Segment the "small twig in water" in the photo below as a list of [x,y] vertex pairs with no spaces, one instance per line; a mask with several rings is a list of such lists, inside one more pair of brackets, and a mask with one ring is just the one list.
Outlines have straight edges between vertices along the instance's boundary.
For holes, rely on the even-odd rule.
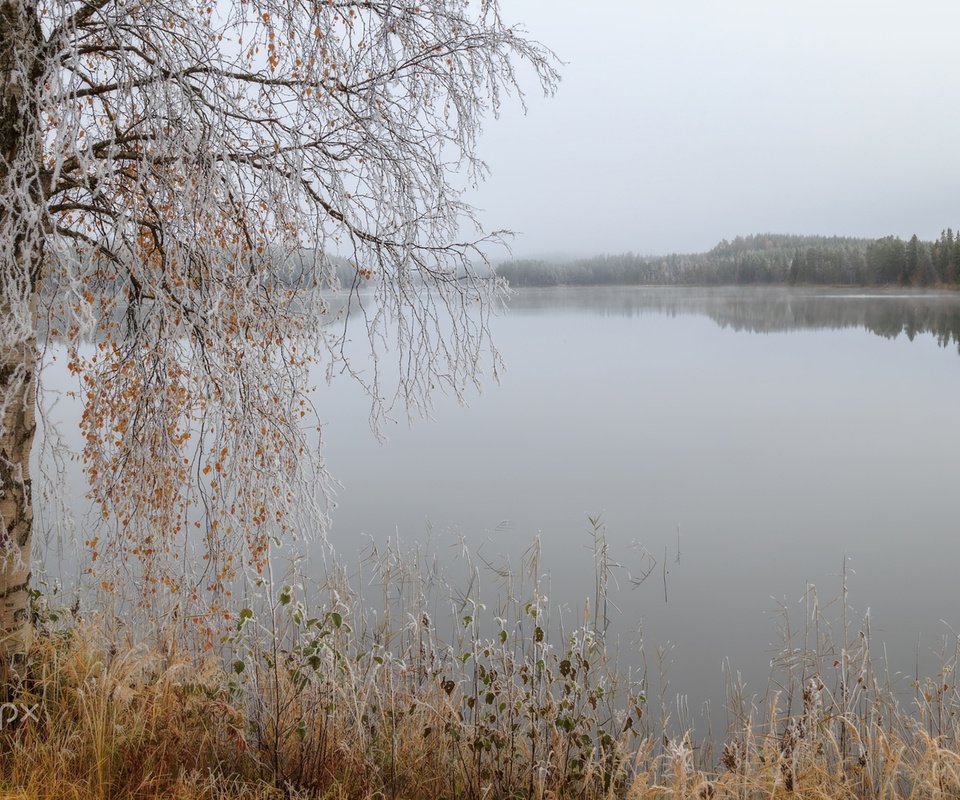
[[667,567],[667,548],[665,545],[665,549],[663,565],[663,577],[664,595],[665,603],[669,602],[668,601],[667,586],[667,582],[666,577],[668,572]]

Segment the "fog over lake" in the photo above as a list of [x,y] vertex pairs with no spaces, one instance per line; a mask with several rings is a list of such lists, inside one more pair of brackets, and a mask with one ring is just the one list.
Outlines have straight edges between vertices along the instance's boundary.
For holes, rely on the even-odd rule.
[[[495,332],[509,367],[500,387],[490,387],[467,408],[441,403],[433,420],[390,431],[390,443],[380,448],[365,434],[363,414],[332,413],[326,451],[330,467],[344,484],[331,536],[340,548],[350,548],[358,533],[423,539],[430,525],[440,553],[461,534],[495,564],[510,553],[513,565],[535,535],[541,534],[552,583],[551,600],[580,606],[593,589],[587,515],[601,514],[615,555],[635,575],[642,571],[634,540],[656,558],[659,565],[641,586],[631,590],[623,572],[616,629],[627,639],[641,623],[648,648],[674,642],[671,684],[695,700],[719,696],[724,656],[742,669],[756,692],[766,687],[766,666],[777,639],[774,597],[802,616],[797,603],[809,583],[817,584],[823,604],[840,594],[843,557],[849,557],[850,603],[861,612],[871,608],[875,640],[886,640],[896,669],[914,671],[918,634],[925,653],[947,629],[940,619],[960,628],[960,593],[953,572],[960,556],[960,504],[955,465],[960,446],[956,399],[960,395],[959,296],[765,290],[562,290],[517,292]],[[660,572],[665,548],[668,562],[666,603]],[[679,524],[681,559],[675,562]]]
[[[513,293],[508,312],[494,322],[494,336],[508,366],[499,386],[490,383],[464,407],[441,396],[431,419],[388,426],[388,443],[378,445],[367,426],[368,403],[356,386],[339,380],[317,392],[328,467],[341,484],[330,539],[345,559],[395,536],[406,542],[429,540],[440,562],[456,562],[460,538],[491,565],[514,565],[539,534],[551,602],[566,604],[568,620],[594,591],[588,515],[601,515],[615,560],[622,563],[611,635],[621,637],[621,660],[634,661],[635,631],[641,627],[650,670],[656,648],[671,643],[671,691],[689,694],[691,705],[722,702],[724,659],[742,671],[749,691],[765,691],[770,658],[779,650],[777,606],[783,601],[802,623],[801,596],[815,583],[822,605],[839,595],[846,556],[850,605],[862,615],[869,606],[875,644],[886,643],[893,671],[934,668],[933,648],[960,625],[960,592],[954,574],[960,558],[960,493],[957,489],[960,295],[772,289],[628,289],[525,290]],[[487,573],[484,588],[494,598],[500,589],[494,573]],[[629,581],[655,564],[653,571],[636,587]],[[57,363],[46,374],[48,387],[57,381]],[[76,407],[63,402],[58,413],[70,415]]]

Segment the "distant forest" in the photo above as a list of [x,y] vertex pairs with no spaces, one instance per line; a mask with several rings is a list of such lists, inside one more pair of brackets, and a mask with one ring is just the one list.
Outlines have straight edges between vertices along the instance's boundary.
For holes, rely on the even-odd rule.
[[496,272],[515,287],[622,285],[758,285],[939,286],[960,284],[960,233],[948,228],[934,242],[922,241],[915,235],[907,241],[891,236],[874,240],[861,238],[762,234],[722,241],[706,253],[659,256],[607,255],[562,262],[539,260],[515,260],[499,264]]

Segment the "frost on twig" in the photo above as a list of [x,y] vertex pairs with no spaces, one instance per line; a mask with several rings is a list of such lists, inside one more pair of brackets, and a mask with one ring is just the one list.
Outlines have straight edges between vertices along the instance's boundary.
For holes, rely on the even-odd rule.
[[[199,5],[149,0],[0,0],[3,10],[36,22],[34,39],[0,36],[0,57],[17,61],[6,74],[6,97],[36,134],[36,147],[6,154],[0,214],[0,277],[4,307],[0,338],[5,347],[33,334],[32,297],[47,335],[64,341],[83,396],[83,464],[103,524],[87,538],[96,563],[110,562],[117,578],[130,563],[142,588],[200,595],[224,591],[240,568],[262,569],[271,538],[324,528],[328,479],[313,442],[317,421],[307,393],[309,370],[349,374],[367,388],[375,430],[393,406],[421,413],[438,387],[460,396],[496,358],[487,322],[502,287],[484,264],[486,245],[498,236],[461,238],[473,219],[456,186],[484,175],[475,147],[483,115],[497,112],[504,94],[521,94],[514,68],[524,61],[548,94],[557,82],[552,53],[502,22],[495,1],[477,5],[459,0],[302,3],[276,0]],[[366,349],[355,361],[346,348],[345,322],[333,323],[327,302],[349,264],[342,303],[364,322]],[[33,274],[16,256],[25,241],[44,256]],[[387,386],[377,366],[389,352],[399,377]],[[200,573],[183,567],[195,547],[206,566]]]

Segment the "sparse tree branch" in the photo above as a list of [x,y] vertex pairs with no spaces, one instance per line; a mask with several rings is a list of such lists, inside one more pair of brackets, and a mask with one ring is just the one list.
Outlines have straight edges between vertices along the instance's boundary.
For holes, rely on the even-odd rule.
[[53,32],[50,37],[50,41],[56,41],[66,37],[71,32],[83,28],[91,19],[116,0],[84,0],[78,10],[66,18]]

